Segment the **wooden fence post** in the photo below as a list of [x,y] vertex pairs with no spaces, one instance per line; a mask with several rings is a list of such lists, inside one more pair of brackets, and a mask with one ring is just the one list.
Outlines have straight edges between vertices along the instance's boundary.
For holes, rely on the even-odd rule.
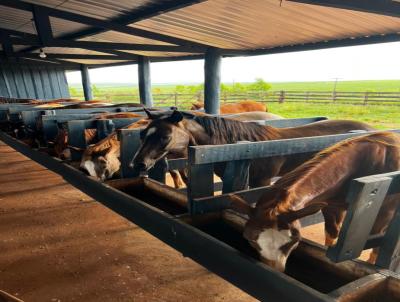
[[280,91],[279,99],[279,103],[283,103],[285,99],[285,91],[281,90],[283,91]]
[[364,99],[364,105],[367,105],[369,94],[369,92],[365,92]]
[[335,102],[336,102],[337,96],[337,92],[335,91],[333,91],[332,96],[332,101]]
[[175,108],[176,107],[178,107],[178,96],[177,92],[175,92],[174,99]]

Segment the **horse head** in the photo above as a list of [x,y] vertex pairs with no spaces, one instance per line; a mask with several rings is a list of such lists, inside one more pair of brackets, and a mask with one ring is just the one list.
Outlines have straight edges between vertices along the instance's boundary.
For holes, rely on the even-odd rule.
[[82,156],[80,167],[90,175],[102,181],[111,178],[115,173],[119,172],[121,164],[119,158],[119,151],[120,149],[117,141],[115,135],[111,135],[111,136],[102,141],[97,144],[91,145],[85,150]]
[[299,210],[294,210],[282,211],[280,206],[284,201],[286,195],[280,194],[273,190],[268,190],[260,199],[254,208],[250,206],[247,202],[237,195],[229,195],[231,202],[231,208],[236,211],[246,215],[249,217],[244,229],[243,235],[248,241],[251,246],[256,249],[259,254],[262,261],[268,265],[282,272],[285,270],[286,262],[290,254],[298,245],[301,238],[300,233],[300,225],[298,219],[315,213],[325,206],[325,203],[316,203],[305,207]]
[[191,140],[191,134],[182,122],[184,118],[184,113],[176,110],[170,111],[155,112],[146,110],[148,117],[151,121],[149,125],[145,129],[141,131],[140,136],[142,144],[132,161],[130,166],[140,171],[148,171],[154,166],[157,161],[169,154],[173,155],[176,157],[186,157],[187,152],[187,148]]

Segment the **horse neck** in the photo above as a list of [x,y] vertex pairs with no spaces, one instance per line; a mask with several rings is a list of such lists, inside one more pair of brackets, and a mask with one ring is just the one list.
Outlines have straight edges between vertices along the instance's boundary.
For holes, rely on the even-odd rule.
[[369,162],[369,167],[374,166],[374,160],[370,155],[374,152],[365,149],[372,146],[359,144],[351,148],[346,147],[334,150],[336,152],[321,153],[309,161],[287,174],[275,183],[274,187],[278,190],[285,192],[285,198],[276,205],[278,212],[285,212],[288,210],[296,210],[302,208],[309,202],[326,193],[332,194],[339,193],[339,191],[335,191],[348,181],[363,174],[363,167],[362,163]]
[[193,145],[206,145],[211,144],[211,139],[210,137],[198,123],[191,119],[184,119],[181,124],[185,131],[189,133],[190,137],[190,144]]

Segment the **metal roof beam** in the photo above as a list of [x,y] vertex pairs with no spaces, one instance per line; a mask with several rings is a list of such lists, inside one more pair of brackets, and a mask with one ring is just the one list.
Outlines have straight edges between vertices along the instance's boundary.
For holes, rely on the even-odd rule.
[[[26,57],[28,58],[22,57],[18,57],[17,60],[19,62],[25,62],[30,63],[39,62],[44,64],[48,64],[54,66],[64,66],[73,67],[78,69],[80,64],[72,62],[55,59],[47,59],[49,58],[42,59],[38,57]],[[9,58],[5,57],[5,53],[4,52],[0,52],[0,61],[9,61]]]
[[[16,36],[22,38],[22,39],[27,41],[29,40],[34,42],[34,44],[38,43],[38,36],[31,34],[15,30],[6,29],[4,28],[0,28],[0,32],[1,31],[11,36]],[[133,60],[137,60],[137,55],[121,51],[108,49],[108,50],[103,49],[99,52],[107,53],[115,56],[119,56],[122,59]],[[24,52],[17,52],[20,53],[26,53]]]
[[[99,60],[124,60],[124,58],[118,57],[119,56],[107,55],[102,55],[80,54],[74,54],[54,53],[47,53],[46,59],[78,59]],[[35,59],[39,57],[37,53],[18,53],[13,55],[14,57],[33,58]],[[134,56],[132,57],[125,58],[125,60],[129,58],[131,61],[134,57],[136,59],[138,58]]]
[[348,1],[338,0],[285,0],[288,1],[309,4],[345,9],[378,14],[390,16],[395,17],[400,17],[400,2],[391,0],[368,1],[364,0],[352,0]]
[[391,33],[393,34],[377,35],[365,37],[348,38],[340,40],[335,40],[319,42],[291,45],[286,46],[276,47],[265,49],[241,50],[223,49],[222,52],[225,57],[234,56],[241,56],[260,55],[273,54],[294,52],[314,50],[331,48],[355,46],[373,44],[395,42],[400,42],[400,33]]
[[[152,63],[165,62],[180,61],[197,60],[204,59],[204,55],[202,54],[200,55],[190,55],[175,57],[149,57]],[[101,68],[105,67],[122,66],[131,64],[135,64],[138,62],[132,61],[128,62],[118,62],[114,63],[98,64],[90,64],[89,67],[92,68]]]
[[[35,5],[39,10],[43,9],[47,11],[49,15],[55,17],[88,25],[96,27],[74,33],[64,35],[60,38],[67,39],[77,39],[101,33],[105,31],[110,30],[125,33],[130,35],[142,37],[178,45],[202,47],[209,47],[206,45],[166,35],[127,26],[127,24],[134,23],[138,19],[137,10],[133,10],[132,12],[121,17],[114,18],[111,20],[102,20],[75,13],[65,11],[35,4],[32,4],[21,1],[7,0],[0,0],[0,4],[9,7],[32,12]],[[176,7],[181,9],[184,5],[184,2],[188,5],[200,2],[200,0],[196,1],[192,0],[191,1],[179,1],[180,5]],[[162,8],[166,11],[173,10],[172,6],[168,8],[161,3],[159,13],[162,13]],[[148,15],[155,14],[156,10],[154,7],[152,11],[148,11]]]
[[97,51],[98,50],[126,50],[149,51],[155,51],[180,52],[199,53],[203,52],[203,49],[196,48],[183,46],[158,45],[146,44],[123,43],[109,42],[76,41],[72,40],[53,39],[49,40],[44,43],[39,39],[35,38],[10,38],[12,43],[18,45],[27,45],[43,47],[55,47],[76,48],[80,48]]
[[8,32],[2,31],[0,29],[0,42],[2,45],[3,51],[6,57],[12,57],[14,53],[12,44],[10,40],[10,36]]
[[40,9],[36,6],[33,6],[33,15],[36,31],[40,41],[44,46],[49,40],[50,42],[53,38],[53,35],[50,20],[47,9]]

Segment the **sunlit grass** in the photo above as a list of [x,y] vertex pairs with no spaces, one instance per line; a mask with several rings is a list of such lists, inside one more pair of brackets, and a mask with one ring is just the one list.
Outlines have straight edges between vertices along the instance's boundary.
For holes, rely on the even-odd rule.
[[268,105],[269,111],[283,116],[287,118],[319,116],[325,116],[331,119],[351,119],[366,122],[380,129],[387,129],[400,128],[400,106],[376,106],[370,105],[364,106],[348,105],[326,104],[290,103],[285,103],[281,104],[277,103],[269,103]]

